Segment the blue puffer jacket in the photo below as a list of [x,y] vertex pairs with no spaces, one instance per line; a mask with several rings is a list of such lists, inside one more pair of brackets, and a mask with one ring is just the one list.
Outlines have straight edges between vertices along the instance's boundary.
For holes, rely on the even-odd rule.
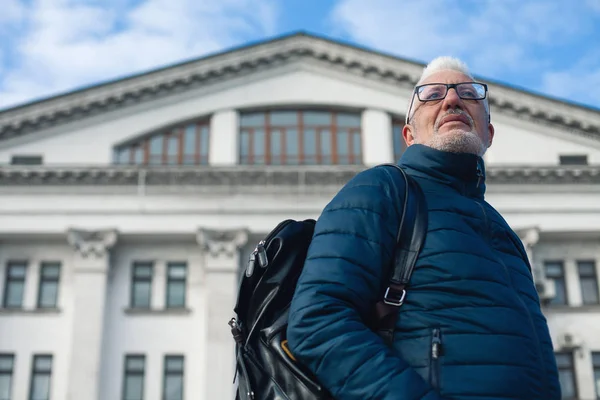
[[[289,344],[292,351],[338,399],[432,400],[445,399],[484,400],[553,400],[561,398],[557,369],[550,337],[521,242],[496,210],[484,201],[485,175],[481,158],[473,155],[442,152],[422,145],[413,145],[408,148],[399,163],[422,187],[428,203],[429,219],[427,237],[409,286],[405,304],[401,308],[393,349],[386,346],[377,334],[369,330],[363,322],[371,314],[373,305],[380,299],[384,267],[390,265],[399,223],[399,206],[405,188],[401,175],[390,167],[375,167],[360,173],[347,184],[326,207],[317,222],[315,233],[291,308],[288,331]],[[441,342],[439,357],[432,357],[433,342]]]

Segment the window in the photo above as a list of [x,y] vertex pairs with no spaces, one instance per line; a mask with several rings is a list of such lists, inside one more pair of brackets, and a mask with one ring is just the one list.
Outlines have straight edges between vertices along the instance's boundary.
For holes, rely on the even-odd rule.
[[39,285],[38,296],[38,308],[55,308],[57,305],[57,300],[60,272],[60,263],[42,263],[41,268]]
[[14,364],[14,355],[10,354],[0,354],[0,400],[11,400],[12,392],[12,380]]
[[560,165],[586,165],[588,164],[587,155],[560,155],[559,158]]
[[301,164],[305,165],[328,164],[362,164],[361,127],[361,120],[360,115],[355,113],[328,111],[311,111],[281,110],[279,111],[256,112],[242,114],[240,118],[240,163],[244,164],[293,165]]
[[33,364],[31,382],[29,400],[49,400],[50,398],[51,379],[52,367],[52,355],[35,355],[33,359]]
[[185,307],[186,299],[186,285],[187,265],[184,263],[169,263],[167,269],[167,275],[166,308],[180,308]]
[[577,261],[583,304],[599,304],[599,298],[598,283],[596,271],[596,265],[594,261]]
[[125,360],[123,387],[123,400],[144,400],[144,388],[145,366],[145,356],[141,355],[126,355]]
[[133,266],[131,294],[131,308],[150,308],[151,304],[151,291],[153,272],[153,267],[152,263],[135,262]]
[[165,165],[208,165],[209,147],[209,122],[204,120],[169,129],[164,132],[157,133],[120,146],[115,149],[114,161],[118,164],[142,164]]
[[560,261],[547,261],[545,264],[545,273],[547,278],[553,280],[555,284],[556,291],[556,295],[548,304],[555,305],[567,305],[567,297],[565,277],[564,270],[564,264]]
[[7,266],[5,281],[4,296],[3,303],[5,308],[21,308],[23,305],[23,301],[25,285],[26,272],[27,266],[26,262],[18,261],[13,262],[9,262]]
[[572,353],[568,352],[561,352],[555,354],[559,375],[559,380],[562,391],[562,399],[577,399],[577,391],[575,379],[575,375],[573,357]]
[[404,126],[404,120],[394,119],[392,121],[393,149],[394,151],[394,161],[396,162],[399,160],[406,149],[406,144],[402,134],[402,130]]
[[164,373],[163,384],[164,388],[163,395],[163,400],[183,400],[183,388],[184,384],[183,380],[184,366],[184,360],[183,356],[175,356],[166,356],[164,362]]
[[14,165],[39,165],[43,164],[43,157],[40,155],[13,155],[11,158],[11,164]]
[[592,362],[593,366],[594,378],[595,389],[596,399],[600,399],[600,352],[593,352],[592,355]]

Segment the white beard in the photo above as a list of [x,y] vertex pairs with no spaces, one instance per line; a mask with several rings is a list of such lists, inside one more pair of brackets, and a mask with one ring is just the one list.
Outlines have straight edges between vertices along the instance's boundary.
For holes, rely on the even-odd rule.
[[483,156],[487,150],[488,146],[484,143],[476,133],[462,130],[460,129],[456,129],[443,134],[439,134],[436,130],[431,138],[425,142],[421,142],[417,134],[415,138],[415,143],[422,144],[438,150],[456,153],[471,153],[479,156]]

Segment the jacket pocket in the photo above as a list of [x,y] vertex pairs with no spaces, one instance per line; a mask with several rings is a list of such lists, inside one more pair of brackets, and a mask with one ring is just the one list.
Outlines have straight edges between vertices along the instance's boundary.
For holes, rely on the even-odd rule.
[[441,358],[443,351],[443,346],[441,332],[440,328],[433,328],[432,335],[430,351],[430,373],[429,371],[430,379],[430,383],[436,390],[440,390],[440,378],[441,362],[440,358]]

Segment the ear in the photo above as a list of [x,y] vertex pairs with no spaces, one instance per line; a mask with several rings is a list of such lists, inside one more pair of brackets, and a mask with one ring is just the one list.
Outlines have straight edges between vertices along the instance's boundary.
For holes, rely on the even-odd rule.
[[409,124],[405,124],[402,130],[402,135],[404,139],[407,146],[407,147],[413,144],[415,140],[414,133],[414,128],[413,126]]
[[488,124],[489,136],[489,140],[488,149],[492,144],[495,132],[495,130],[494,126],[490,123]]

